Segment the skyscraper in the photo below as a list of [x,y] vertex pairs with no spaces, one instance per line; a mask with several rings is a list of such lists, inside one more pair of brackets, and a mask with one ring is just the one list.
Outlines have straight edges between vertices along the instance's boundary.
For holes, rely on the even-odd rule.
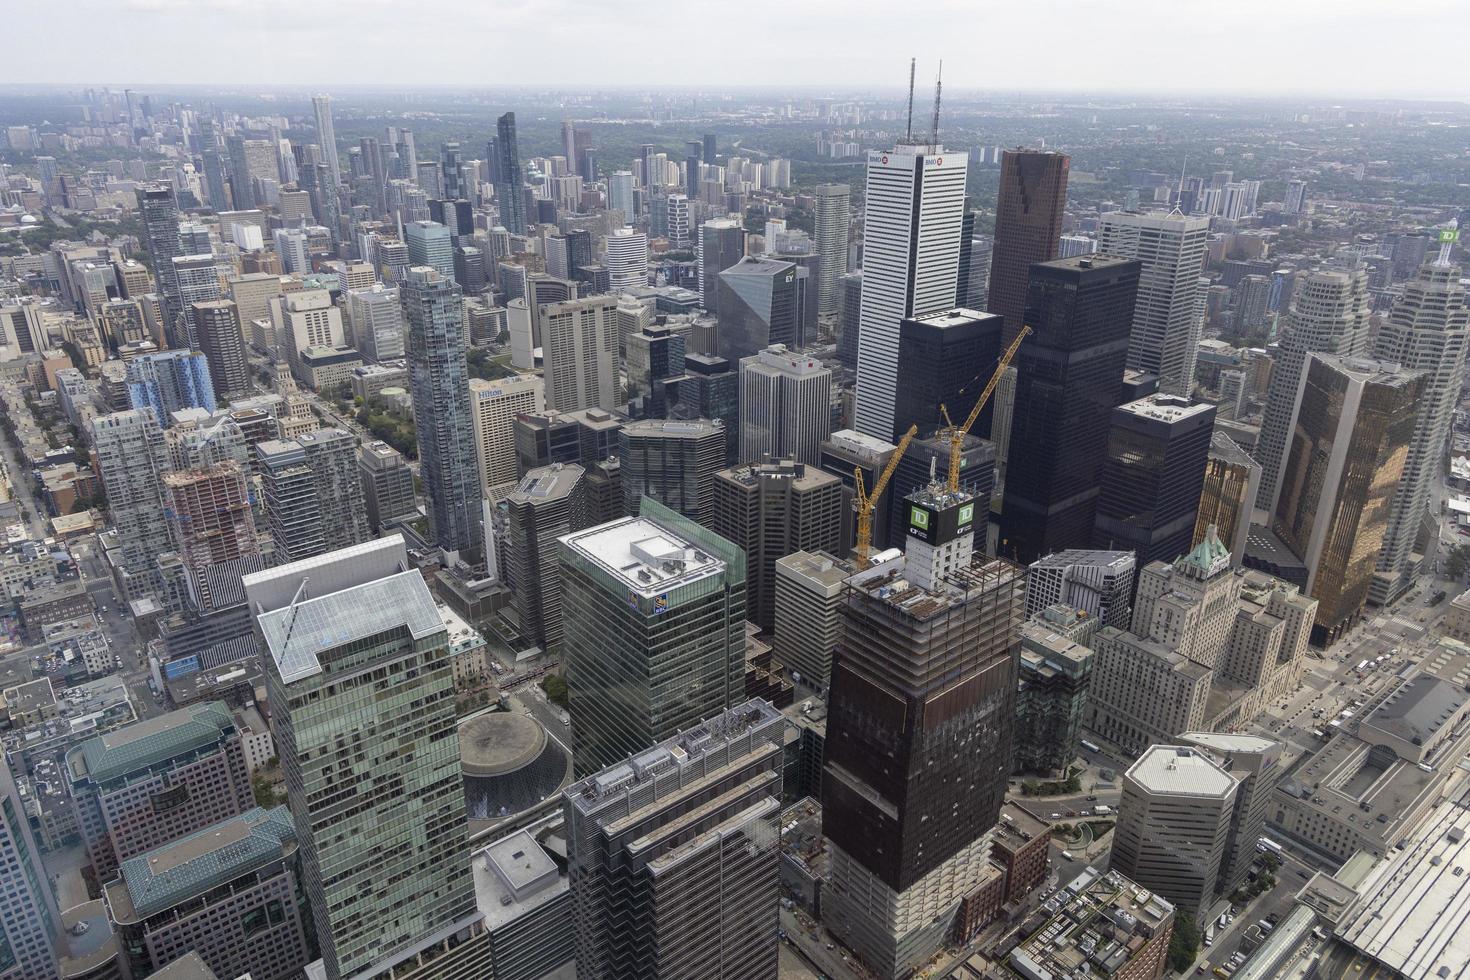
[[634,402],[640,403],[642,414],[647,417],[667,418],[672,394],[677,394],[677,386],[685,368],[685,335],[666,326],[650,324],[638,332],[627,335],[624,341],[626,356],[624,360],[626,384],[625,393],[631,408]]
[[171,187],[163,184],[141,186],[136,191],[138,210],[144,233],[144,244],[153,267],[163,299],[165,323],[171,325],[183,312],[173,268],[173,259],[183,254],[180,243],[178,206]]
[[333,124],[330,95],[323,94],[312,98],[319,144],[321,148],[331,181],[330,190],[335,194],[341,175],[338,153]]
[[895,426],[894,407],[900,324],[903,319],[948,308],[954,303],[966,184],[967,154],[932,145],[902,144],[887,152],[868,151],[864,230],[864,273],[858,353],[855,429],[880,438],[890,438]]
[[684,421],[645,420],[629,423],[618,432],[621,481],[625,514],[639,514],[640,498],[647,497],[693,520],[702,521],[712,512],[714,475],[728,465],[724,425],[717,420]]
[[[962,426],[991,375],[1000,356],[1001,318],[966,309],[953,309],[902,320],[900,325],[897,370],[895,430],[891,437],[898,438],[911,424],[918,426],[920,436],[927,438],[943,426],[942,405],[956,424]],[[989,431],[989,426],[983,416],[974,427],[976,432]]]
[[527,231],[527,220],[522,171],[518,151],[515,112],[506,112],[497,120],[498,181],[494,187],[500,216],[500,223],[513,235],[525,235]]
[[624,220],[631,222],[637,215],[634,177],[631,171],[619,170],[609,175],[607,179],[608,208],[622,213]]
[[504,500],[508,511],[509,539],[505,560],[514,592],[514,608],[523,643],[535,644],[545,651],[560,651],[563,639],[562,592],[557,539],[589,526],[588,490],[581,465],[557,463],[529,470]]
[[459,553],[473,563],[482,553],[481,500],[478,461],[472,424],[461,293],[455,284],[430,267],[414,266],[403,288],[409,326],[407,349],[422,481],[427,498],[432,540],[442,551]]
[[828,553],[799,551],[777,560],[774,566],[774,622],[772,648],[779,662],[793,670],[793,678],[819,691],[825,690],[830,680],[832,659],[840,633],[846,581],[854,572],[852,565]]
[[1084,612],[1104,625],[1126,630],[1131,622],[1131,602],[1137,565],[1135,555],[1130,551],[1099,551],[1076,549],[1053,553],[1031,563],[1029,567],[1026,596],[1026,619],[1033,619],[1048,607],[1059,604]]
[[200,254],[176,256],[172,261],[172,277],[177,294],[179,309],[177,316],[166,324],[166,335],[173,346],[179,348],[198,349],[198,340],[193,308],[195,303],[216,300],[221,297],[219,273],[211,253],[205,252]]
[[1102,469],[1093,536],[1094,547],[1135,551],[1140,565],[1155,561],[1170,561],[1189,550],[1198,511],[1215,415],[1214,405],[1191,405],[1181,397],[1159,394],[1114,409],[1106,457]]
[[740,463],[757,463],[787,458],[799,463],[817,464],[820,444],[831,434],[832,373],[813,357],[789,351],[783,345],[774,344],[753,356],[742,359],[739,366],[740,389]]
[[820,184],[813,189],[815,219],[814,238],[817,253],[820,257],[817,294],[817,307],[820,315],[831,315],[837,313],[840,305],[839,282],[847,267],[851,188],[849,184]]
[[1375,341],[1376,357],[1425,372],[1424,387],[1419,400],[1416,428],[1396,491],[1369,599],[1378,605],[1387,605],[1414,585],[1421,561],[1414,556],[1434,484],[1441,472],[1443,456],[1459,398],[1470,330],[1470,313],[1459,267],[1449,264],[1450,243],[1446,242],[1437,261],[1423,266],[1391,310]]
[[717,337],[719,355],[734,361],[753,356],[770,345],[779,344],[797,352],[809,341],[804,335],[798,292],[798,276],[806,274],[793,263],[773,258],[745,256],[718,274],[716,307],[720,312],[720,326]]
[[1009,437],[1005,500],[1001,515],[999,554],[1027,564],[1050,552],[1089,546],[1113,411],[1118,405],[1140,267],[1137,261],[1101,256],[1079,256],[1032,265],[1025,319],[1035,332],[1019,346],[1015,361],[1016,383]]
[[615,295],[648,285],[648,236],[629,227],[613,230],[606,240],[607,264],[609,280],[609,291]]
[[[225,460],[208,467],[164,474],[162,506],[174,547],[194,579],[208,589],[206,570],[213,565],[260,554],[246,473],[237,461]],[[208,594],[201,596],[203,606],[212,606]]]
[[209,374],[217,400],[249,394],[251,390],[250,373],[236,304],[229,300],[215,300],[192,304],[197,339],[206,361]]
[[569,691],[576,772],[585,776],[641,752],[743,701],[744,631],[747,568],[744,553],[724,539],[656,503],[644,501],[640,514],[570,534],[559,540],[564,624],[563,663]]
[[[969,503],[954,501],[935,508],[915,500],[913,523],[923,524],[927,538],[905,558],[860,571],[850,582],[843,629],[832,668],[823,785],[823,831],[828,843],[830,882],[823,890],[822,919],[879,977],[904,977],[938,950],[948,936],[962,900],[977,890],[986,874],[991,829],[998,820],[1009,773],[1017,675],[1017,637],[1022,615],[1024,584],[1021,571],[1006,562],[973,557],[972,534],[956,534]],[[900,578],[910,584],[905,590],[891,588]]]
[[[96,417],[92,423],[94,456],[107,498],[110,518],[117,540],[119,561],[126,583],[143,578],[157,555],[170,549],[168,530],[160,508],[161,478],[168,465],[164,434],[151,408],[142,408]],[[136,585],[124,584],[130,599],[134,587],[148,591],[147,581],[139,581]]]
[[1263,468],[1255,507],[1273,513],[1280,491],[1279,481],[1294,429],[1309,354],[1318,352],[1356,358],[1366,353],[1369,318],[1369,300],[1366,273],[1360,269],[1322,269],[1304,275],[1296,287],[1280,333],[1259,439],[1254,456]]
[[164,426],[171,424],[173,412],[186,408],[200,408],[213,414],[217,406],[211,374],[206,355],[185,350],[172,350],[139,356],[127,363],[127,382],[130,402],[134,409],[149,408]]
[[1005,318],[1003,341],[1007,345],[1019,331],[1024,317],[1030,268],[1037,263],[1056,259],[1065,204],[1070,158],[1062,153],[1018,149],[1004,151],[1001,156],[994,239],[989,278],[989,311]]
[[698,282],[702,303],[708,312],[719,316],[719,279],[720,273],[736,264],[745,255],[745,231],[741,222],[733,219],[722,218],[705,221],[699,228],[698,253]]
[[667,227],[666,234],[670,247],[676,250],[688,249],[691,244],[691,219],[688,195],[683,194],[669,194],[666,199]]
[[729,706],[651,747],[563,790],[579,976],[655,980],[689,977],[758,980],[777,976],[783,715],[760,699]]
[[1213,432],[1206,465],[1205,477],[1191,547],[1204,540],[1210,527],[1214,527],[1221,539],[1231,551],[1234,565],[1240,566],[1245,549],[1262,468],[1225,433]]
[[747,559],[747,618],[768,632],[775,626],[776,561],[798,551],[836,552],[840,547],[843,492],[839,479],[814,467],[784,459],[729,468],[716,473],[714,484],[714,506],[705,524],[745,552]]
[[546,377],[546,404],[551,410],[572,411],[592,407],[610,410],[617,405],[619,390],[618,367],[618,339],[616,321],[617,298],[605,295],[541,305],[539,310]]
[[408,223],[404,227],[405,241],[408,247],[410,266],[430,266],[445,279],[454,281],[454,264],[452,239],[448,228],[442,224],[425,220]]
[[301,873],[328,979],[379,975],[418,953],[429,939],[449,946],[467,940],[479,926],[467,839],[464,793],[455,727],[452,668],[447,630],[420,572],[410,565],[402,537],[396,536],[245,576],[244,587],[260,640],[276,738],[301,856]]
[[369,288],[349,290],[346,295],[353,345],[368,361],[379,362],[401,359],[405,352],[405,324],[399,289],[376,283]]
[[687,197],[692,200],[698,198],[703,146],[700,140],[688,140],[686,144],[685,167],[685,186]]
[[494,381],[470,379],[471,418],[474,430],[482,492],[486,498],[497,499],[516,483],[518,475],[514,432],[517,416],[540,413],[544,408],[544,391],[542,379],[532,375],[519,375]]
[[1326,645],[1355,623],[1368,593],[1417,424],[1418,409],[1426,382],[1425,374],[1388,363],[1318,353],[1309,357],[1290,443],[1292,448],[1284,463],[1271,528],[1309,569],[1305,592],[1319,602],[1312,637],[1314,644]]
[[4,976],[16,980],[49,980],[57,976],[57,947],[61,926],[60,914],[32,830],[7,761],[0,760],[0,864],[6,886],[0,893],[0,943],[3,947]]
[[359,449],[359,470],[369,526],[375,532],[379,531],[390,521],[397,518],[412,517],[417,515],[414,487],[414,475],[401,455],[384,441],[365,442]]
[[1099,253],[1137,259],[1142,263],[1128,356],[1127,368],[1159,375],[1161,393],[1190,397],[1202,321],[1198,314],[1196,296],[1209,233],[1210,217],[1159,213],[1115,212],[1104,215],[1098,233]]

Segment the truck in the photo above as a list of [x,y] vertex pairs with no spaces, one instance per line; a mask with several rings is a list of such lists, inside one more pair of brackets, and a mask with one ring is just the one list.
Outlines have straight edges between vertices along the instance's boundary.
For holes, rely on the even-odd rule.
[[1093,807],[1095,815],[1107,815],[1112,813],[1112,809],[1109,805],[1100,804]]

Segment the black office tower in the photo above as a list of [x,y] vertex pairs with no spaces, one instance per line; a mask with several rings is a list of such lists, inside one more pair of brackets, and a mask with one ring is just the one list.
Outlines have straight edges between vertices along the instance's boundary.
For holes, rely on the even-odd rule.
[[[1001,351],[1002,317],[972,310],[956,309],[900,321],[894,436],[896,440],[911,424],[917,425],[920,437],[928,437],[945,424],[940,409],[944,405],[954,423],[962,425],[996,367]],[[989,419],[981,417],[972,431],[989,432]],[[982,410],[982,416],[989,414],[989,406]]]
[[1094,547],[1135,552],[1140,570],[1154,560],[1170,561],[1190,551],[1212,435],[1215,412],[1214,405],[1191,405],[1186,399],[1162,393],[1114,409],[1100,488],[1093,537]]
[[527,230],[526,208],[521,164],[519,159],[515,116],[514,112],[507,112],[498,118],[496,140],[498,180],[495,189],[501,224],[513,235],[525,235]]
[[[887,510],[890,531],[887,541],[890,546],[903,548],[906,536],[907,512],[904,497],[928,485],[933,479],[943,483],[949,478],[950,444],[947,438],[931,437],[912,441],[896,468],[879,509],[880,514]],[[976,524],[982,549],[986,539],[986,520],[996,483],[996,450],[993,441],[967,434],[962,440],[959,486],[973,498],[981,518]]]
[[[830,882],[822,891],[822,919],[880,977],[905,977],[937,952],[949,935],[963,897],[973,895],[988,876],[989,832],[998,820],[1010,766],[1020,628],[1024,603],[1024,571],[1004,561],[975,557],[959,547],[945,570],[910,557],[867,569],[851,580],[831,676],[823,773],[823,831],[828,840]],[[950,551],[953,542],[925,542],[931,556]],[[942,529],[946,524],[931,517],[926,526]]]
[[1140,261],[1098,256],[1078,256],[1032,265],[1024,320],[1035,331],[1019,347],[1014,362],[1017,372],[1004,503],[997,554],[1025,565],[1055,551],[1087,547],[1091,541],[1101,474],[1113,411],[1118,406],[1141,266]]

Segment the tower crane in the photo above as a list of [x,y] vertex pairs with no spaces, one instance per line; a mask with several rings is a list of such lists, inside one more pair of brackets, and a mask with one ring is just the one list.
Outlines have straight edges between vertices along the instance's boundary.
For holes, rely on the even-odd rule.
[[947,478],[947,490],[952,493],[959,492],[959,476],[964,438],[976,421],[982,409],[986,405],[1004,372],[1009,365],[1021,343],[1033,331],[1029,325],[1022,325],[1020,330],[1000,359],[996,369],[962,426],[956,426],[951,419],[946,406],[941,404],[941,409],[946,425],[937,435],[950,441],[949,471]]
[[857,527],[855,551],[860,569],[867,566],[871,550],[872,534],[872,515],[877,503],[908,446],[917,433],[917,426],[912,424],[899,441],[896,448],[875,482],[871,493],[866,492],[860,466],[854,468],[855,484],[854,506],[857,516]]

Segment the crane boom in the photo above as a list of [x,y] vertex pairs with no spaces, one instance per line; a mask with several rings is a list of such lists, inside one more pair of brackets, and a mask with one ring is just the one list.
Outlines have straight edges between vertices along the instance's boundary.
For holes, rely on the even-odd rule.
[[976,422],[981,411],[988,402],[1000,379],[1012,360],[1021,343],[1032,331],[1032,327],[1023,324],[1020,330],[1000,359],[994,372],[962,426],[955,426],[950,418],[946,406],[940,405],[946,424],[943,433],[950,441],[950,457],[947,484],[949,492],[957,492],[959,488],[959,475],[964,437]]
[[871,493],[866,492],[860,468],[854,467],[855,493],[854,503],[857,514],[857,529],[855,551],[860,567],[866,567],[871,550],[872,530],[872,515],[878,501],[894,473],[899,462],[911,441],[917,433],[917,425],[911,425],[899,442],[894,452],[876,480]]

